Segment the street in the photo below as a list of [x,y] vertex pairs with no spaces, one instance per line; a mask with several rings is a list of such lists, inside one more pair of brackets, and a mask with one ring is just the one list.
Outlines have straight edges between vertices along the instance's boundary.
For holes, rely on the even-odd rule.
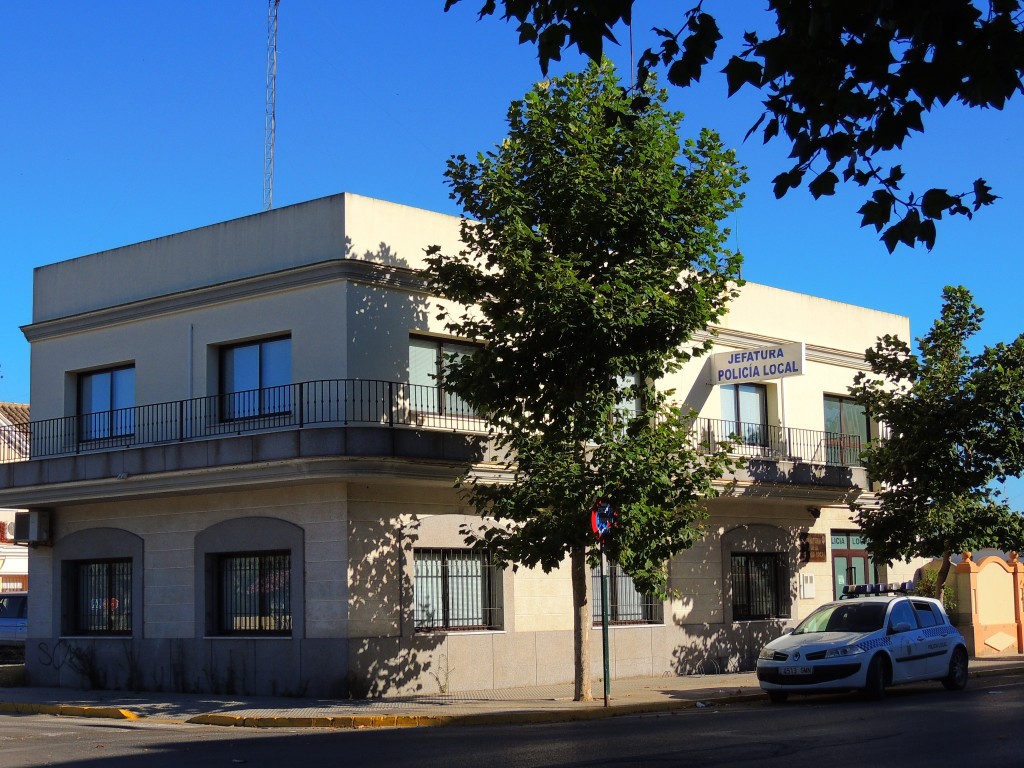
[[131,766],[204,768],[208,766],[469,766],[491,768],[613,766],[619,767],[692,765],[825,766],[832,768],[872,765],[910,768],[977,760],[980,753],[993,764],[1018,764],[1021,755],[1020,726],[1024,721],[1024,680],[1019,676],[975,678],[964,692],[951,693],[932,683],[891,690],[883,702],[868,702],[856,696],[795,697],[783,707],[765,702],[682,710],[671,713],[556,725],[387,729],[365,731],[225,728],[144,721],[131,722],[0,714],[0,768],[28,768],[36,766],[127,768]]

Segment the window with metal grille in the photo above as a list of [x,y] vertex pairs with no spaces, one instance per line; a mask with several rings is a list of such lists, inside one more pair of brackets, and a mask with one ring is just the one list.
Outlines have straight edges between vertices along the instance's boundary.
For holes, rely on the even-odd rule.
[[[630,576],[625,573],[617,563],[609,562],[607,575],[608,581],[609,609],[609,622],[615,624],[659,624],[663,622],[663,603],[653,595],[639,592]],[[592,571],[593,621],[596,625],[602,622],[602,591],[600,579],[600,568],[594,568]]]
[[785,555],[781,553],[731,553],[731,575],[733,619],[739,621],[790,617],[790,603],[788,569]]
[[68,563],[66,573],[69,581],[70,607],[69,625],[65,628],[69,634],[130,635],[132,630],[132,559],[91,560]]
[[501,595],[501,576],[491,563],[489,553],[465,549],[415,549],[413,554],[414,562],[414,622],[416,631],[496,629],[500,627]]
[[291,556],[289,552],[261,552],[257,553],[237,553],[217,555],[217,631],[222,634],[290,635],[292,630],[291,594]]

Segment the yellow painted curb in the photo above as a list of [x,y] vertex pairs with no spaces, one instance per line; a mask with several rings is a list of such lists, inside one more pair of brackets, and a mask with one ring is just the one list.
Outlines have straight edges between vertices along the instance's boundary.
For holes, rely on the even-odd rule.
[[205,714],[188,719],[186,723],[203,725],[268,728],[278,727],[356,729],[375,728],[432,727],[448,725],[479,725],[534,724],[583,721],[696,708],[702,704],[709,706],[762,700],[764,693],[751,693],[709,699],[705,701],[691,700],[618,704],[607,708],[594,704],[578,709],[531,711],[492,712],[460,715],[353,715],[308,717]]
[[82,706],[58,704],[43,704],[12,702],[0,702],[0,712],[8,712],[22,714],[45,714],[59,716],[86,717],[132,720],[140,719],[140,715],[129,710],[110,707]]

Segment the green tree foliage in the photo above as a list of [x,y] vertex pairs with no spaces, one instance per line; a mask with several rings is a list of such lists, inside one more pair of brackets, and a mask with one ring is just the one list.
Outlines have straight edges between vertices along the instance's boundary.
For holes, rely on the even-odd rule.
[[885,439],[871,445],[864,455],[869,476],[882,483],[877,506],[853,506],[875,557],[885,560],[943,556],[943,565],[938,578],[939,588],[945,581],[951,555],[987,547],[1019,551],[1024,533],[1021,516],[1010,508],[996,486],[1010,476],[1020,476],[1024,468],[1024,334],[1011,344],[999,344],[973,356],[968,350],[968,342],[981,326],[983,313],[965,287],[946,287],[941,315],[927,334],[918,340],[919,354],[913,354],[907,344],[893,336],[882,337],[866,355],[873,374],[858,374],[850,393],[891,430]]
[[737,287],[741,257],[726,251],[722,220],[740,204],[744,172],[710,131],[682,146],[676,132],[683,115],[663,109],[664,93],[647,86],[640,106],[621,87],[608,61],[540,85],[510,107],[508,138],[472,163],[464,155],[450,159],[446,173],[453,195],[464,210],[461,254],[445,254],[430,248],[428,273],[434,293],[465,308],[442,315],[451,334],[484,342],[473,355],[449,361],[444,383],[489,419],[495,441],[510,457],[507,482],[489,483],[467,476],[460,483],[483,520],[469,540],[490,550],[499,563],[554,569],[570,558],[576,611],[577,698],[590,698],[586,635],[590,624],[587,563],[596,550],[588,512],[599,498],[612,502],[619,510],[618,526],[606,546],[642,591],[664,586],[666,560],[701,536],[702,500],[715,495],[714,485],[731,466],[724,453],[697,450],[691,411],[672,406],[655,384],[689,357],[706,353],[711,343],[690,343],[692,335],[720,318]]
[[[982,178],[958,193],[935,187],[919,195],[901,190],[902,165],[883,162],[881,153],[900,148],[911,133],[924,131],[924,113],[956,101],[969,107],[1000,108],[1021,89],[1024,41],[1019,0],[814,0],[769,0],[767,12],[773,16],[777,32],[764,39],[749,31],[724,66],[730,96],[746,84],[762,92],[764,109],[749,131],[761,130],[764,142],[778,138],[791,144],[792,166],[773,180],[777,198],[804,184],[815,198],[832,194],[841,179],[870,189],[870,196],[860,210],[862,226],[873,226],[891,253],[897,244],[934,246],[937,221],[945,215],[971,216],[997,198]],[[614,26],[630,23],[633,0],[502,0],[503,19],[517,23],[521,43],[536,43],[542,71],[571,44],[592,59],[600,59],[605,41],[615,43]],[[665,68],[670,82],[683,88],[700,79],[703,69],[715,59],[722,36],[715,18],[699,3],[654,30],[661,38],[660,47],[646,50],[637,61],[640,84],[657,67]],[[480,9],[480,17],[496,13],[498,2],[486,0]],[[445,0],[446,11],[461,0]]]

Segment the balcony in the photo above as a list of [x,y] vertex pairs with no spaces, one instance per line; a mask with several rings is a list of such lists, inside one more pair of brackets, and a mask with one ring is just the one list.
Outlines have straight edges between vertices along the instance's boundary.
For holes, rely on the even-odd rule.
[[[376,380],[321,380],[0,427],[0,459],[9,464],[0,464],[0,504],[56,503],[62,499],[103,498],[115,489],[102,485],[111,481],[217,468],[223,474],[206,482],[223,484],[267,482],[285,482],[317,472],[339,475],[355,471],[338,465],[337,459],[357,457],[365,460],[402,459],[433,465],[434,478],[450,484],[452,466],[487,460],[487,423],[458,397],[435,387]],[[713,450],[727,440],[747,465],[735,477],[764,487],[805,483],[837,487],[863,486],[858,436],[709,419],[697,419],[694,428],[694,441]],[[98,483],[86,496],[53,492],[61,484]],[[395,467],[373,469],[363,461],[360,471],[385,475]],[[278,466],[290,462],[303,466],[286,471]]]

